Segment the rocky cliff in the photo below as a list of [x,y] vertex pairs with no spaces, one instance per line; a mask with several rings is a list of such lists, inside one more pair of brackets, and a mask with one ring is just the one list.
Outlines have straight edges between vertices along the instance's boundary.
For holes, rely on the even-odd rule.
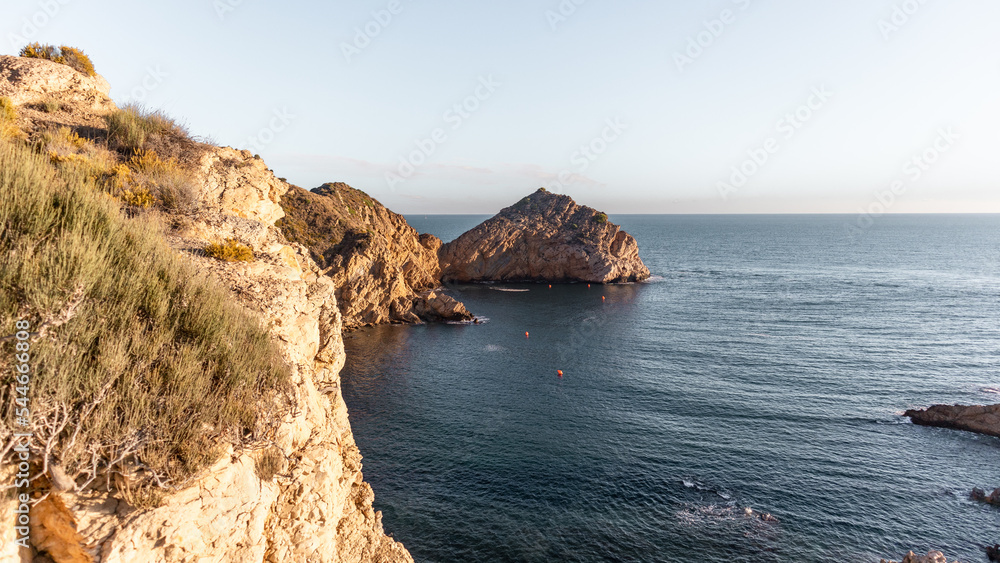
[[640,259],[636,240],[618,226],[608,222],[606,215],[589,207],[577,205],[569,196],[554,194],[540,189],[441,248],[440,254],[443,280],[460,282],[501,281],[531,281],[617,283],[640,281],[649,277],[649,271]]
[[280,201],[286,215],[278,224],[289,240],[306,246],[313,257],[333,280],[337,288],[337,298],[346,328],[389,323],[409,323],[446,320],[465,321],[473,318],[462,304],[440,290],[440,270],[437,254],[442,242],[430,234],[419,234],[404,219],[361,191],[342,183],[331,183],[309,191],[294,186]]
[[941,405],[935,405],[923,410],[907,410],[903,415],[911,418],[914,423],[919,425],[941,427],[973,432],[1000,437],[1000,404],[984,406]]
[[[372,510],[373,490],[362,478],[360,453],[354,441],[340,387],[339,373],[345,358],[341,334],[342,324],[335,281],[324,274],[304,246],[288,242],[273,222],[283,216],[279,201],[289,186],[275,178],[260,159],[234,149],[203,146],[198,148],[193,180],[197,209],[182,216],[164,216],[165,235],[171,247],[231,290],[235,299],[257,314],[271,332],[291,370],[294,408],[282,419],[272,441],[253,450],[228,448],[217,462],[178,490],[169,490],[155,508],[127,503],[127,482],[109,478],[108,483],[51,493],[65,528],[77,521],[67,541],[81,540],[87,556],[82,556],[78,546],[46,545],[47,556],[56,561],[149,562],[365,562],[413,562],[405,548],[383,533],[381,514]],[[68,100],[59,119],[69,126],[100,128],[99,111],[112,107],[102,78],[88,79],[68,67],[42,60],[0,57],[0,94],[27,105],[42,96]],[[32,560],[13,543],[15,504],[6,496],[0,505],[0,562]],[[222,238],[235,239],[253,248],[254,261],[224,262],[205,256],[203,250],[209,242]],[[32,128],[32,109],[19,107],[24,131]],[[273,475],[262,473],[260,461],[268,453],[274,465]],[[37,511],[32,515],[32,538],[45,524]],[[79,104],[89,109],[73,114]]]

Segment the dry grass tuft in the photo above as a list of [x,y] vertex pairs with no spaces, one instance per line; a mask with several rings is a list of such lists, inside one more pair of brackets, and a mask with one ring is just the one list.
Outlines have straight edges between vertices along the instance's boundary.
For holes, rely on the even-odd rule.
[[204,252],[209,256],[217,259],[229,262],[242,261],[249,262],[254,260],[254,256],[252,250],[246,245],[234,239],[230,238],[222,242],[211,243],[204,248]]
[[8,97],[0,97],[0,140],[7,139],[20,139],[26,137],[17,124],[18,114],[17,109],[12,100]]
[[255,471],[258,477],[264,481],[269,481],[273,479],[275,475],[280,473],[284,464],[285,458],[281,451],[273,446],[257,452],[254,457],[255,461]]
[[193,144],[187,129],[160,111],[151,111],[137,105],[129,104],[104,116],[108,131],[108,144],[110,148],[126,155],[133,155],[145,150],[153,150],[168,155],[172,147],[182,147]]

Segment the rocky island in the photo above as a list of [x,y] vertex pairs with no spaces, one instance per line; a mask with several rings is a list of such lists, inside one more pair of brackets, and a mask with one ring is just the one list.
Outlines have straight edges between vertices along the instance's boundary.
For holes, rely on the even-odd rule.
[[609,222],[606,214],[576,203],[568,196],[551,193],[542,188],[440,248],[442,280],[453,282],[473,282],[496,281],[619,283],[643,281],[651,274],[639,256],[637,241],[618,226]]

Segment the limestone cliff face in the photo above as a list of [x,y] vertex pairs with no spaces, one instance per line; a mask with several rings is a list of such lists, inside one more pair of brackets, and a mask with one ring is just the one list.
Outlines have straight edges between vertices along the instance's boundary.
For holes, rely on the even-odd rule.
[[1000,437],[1000,404],[984,406],[943,405],[936,405],[924,410],[907,410],[904,415],[910,418],[915,424],[948,428],[973,432]]
[[10,56],[0,56],[0,96],[10,97],[16,105],[28,105],[42,101],[50,97],[55,98],[64,103],[73,104],[92,111],[104,111],[113,109],[114,105],[109,97],[110,86],[106,80],[98,74],[90,78],[66,65],[42,59],[33,59]]
[[428,234],[418,234],[401,215],[392,212],[363,192],[342,183],[326,184],[311,191],[293,186],[280,202],[287,215],[277,224],[288,239],[305,245],[335,283],[344,324],[348,328],[397,322],[412,323],[423,321],[468,320],[473,318],[463,305],[440,290],[440,271],[437,253],[442,244],[438,238]]
[[[254,466],[259,452],[229,452],[190,487],[167,496],[163,506],[150,510],[137,510],[103,492],[69,497],[84,537],[95,545],[101,562],[182,561],[270,562],[301,561],[318,562],[413,561],[402,545],[383,534],[381,515],[372,509],[373,491],[361,476],[361,456],[354,442],[340,389],[339,372],[345,360],[334,282],[322,273],[303,246],[286,243],[272,222],[282,215],[277,200],[288,186],[274,178],[262,163],[247,153],[219,147],[206,156],[200,183],[204,187],[200,217],[170,239],[171,244],[233,290],[235,296],[270,327],[294,373],[296,408],[283,423],[274,442],[285,461],[274,479],[261,479]],[[226,263],[198,255],[211,236],[240,236],[255,250],[256,260],[250,263]]]
[[606,216],[589,207],[577,205],[570,197],[539,190],[441,248],[440,255],[443,279],[447,281],[468,282],[493,281],[535,281],[613,283],[640,281],[649,277],[649,271],[640,259],[636,240],[618,226],[608,222]]
[[[169,244],[229,288],[237,299],[269,328],[292,372],[294,408],[286,414],[272,442],[252,451],[229,449],[214,465],[179,490],[164,491],[162,503],[155,508],[136,507],[121,499],[128,497],[127,482],[117,477],[79,492],[53,492],[53,506],[66,506],[64,528],[74,519],[87,554],[80,555],[79,543],[62,550],[50,546],[49,555],[57,561],[99,561],[103,563],[262,562],[413,562],[405,548],[384,533],[380,514],[372,509],[373,492],[361,474],[361,455],[354,441],[338,378],[345,358],[341,333],[343,325],[335,281],[324,274],[303,245],[289,243],[273,223],[284,215],[278,200],[290,187],[273,176],[261,160],[242,150],[203,146],[195,154],[196,211],[188,216],[167,218]],[[36,113],[39,127],[63,125],[94,128],[99,138],[103,111],[113,108],[104,79],[84,77],[69,67],[42,60],[0,56],[0,95],[12,98],[29,129]],[[32,555],[20,552],[13,540],[16,505],[6,497],[0,503],[0,563],[30,561]],[[254,249],[254,262],[222,262],[203,255],[205,244],[220,238],[236,238]],[[55,115],[28,107],[50,95],[66,105]],[[258,470],[258,461],[266,451],[279,461],[276,475]],[[0,475],[6,483],[14,482],[9,465],[4,463]]]

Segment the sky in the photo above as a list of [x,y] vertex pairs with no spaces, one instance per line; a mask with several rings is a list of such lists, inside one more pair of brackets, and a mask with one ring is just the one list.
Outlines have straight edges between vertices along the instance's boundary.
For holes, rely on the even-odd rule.
[[833,213],[1000,212],[1000,103],[1000,4],[994,0],[672,0],[507,0],[503,2],[408,0],[343,1],[185,0],[139,2],[119,0],[5,0],[1,54],[14,54],[29,40],[83,48],[112,87],[113,100],[166,110],[198,137],[260,154],[277,175],[307,189],[332,181],[348,182],[400,213],[493,213],[542,186],[609,213]]

